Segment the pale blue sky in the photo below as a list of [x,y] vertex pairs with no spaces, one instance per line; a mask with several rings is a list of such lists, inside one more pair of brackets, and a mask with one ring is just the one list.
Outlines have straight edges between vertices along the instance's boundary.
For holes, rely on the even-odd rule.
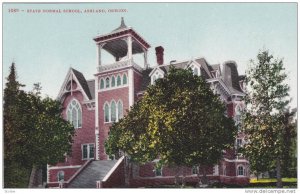
[[[43,89],[43,93],[55,98],[70,66],[82,72],[87,79],[92,79],[96,69],[96,47],[92,38],[99,34],[107,33],[120,26],[120,18],[124,17],[126,25],[134,28],[151,46],[148,58],[152,66],[156,64],[154,48],[161,45],[165,48],[165,62],[172,60],[185,60],[194,57],[204,57],[210,64],[221,63],[227,60],[236,60],[240,74],[244,74],[250,59],[255,59],[259,49],[266,48],[276,57],[283,58],[286,70],[289,76],[288,81],[291,88],[290,94],[293,98],[292,107],[296,107],[297,103],[297,3],[291,3],[98,3],[70,4],[3,4],[3,78],[7,77],[12,60],[14,59],[16,63],[19,81],[26,85],[27,91],[32,88],[33,83],[41,82]],[[108,8],[127,9],[126,13],[79,14],[63,13],[52,14],[48,13],[26,13],[26,9],[110,9]],[[8,13],[9,8],[25,9],[24,13]]]

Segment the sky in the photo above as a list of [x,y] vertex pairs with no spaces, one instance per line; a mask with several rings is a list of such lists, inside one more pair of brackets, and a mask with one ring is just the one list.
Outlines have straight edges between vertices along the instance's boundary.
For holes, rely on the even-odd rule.
[[[164,46],[164,56],[166,64],[172,60],[188,60],[194,57],[204,57],[209,64],[223,63],[228,60],[233,60],[237,62],[239,74],[244,74],[249,65],[250,59],[255,59],[260,49],[268,49],[275,58],[283,59],[290,87],[290,95],[293,99],[290,107],[297,107],[297,3],[291,3],[90,3],[46,4],[4,3],[3,8],[3,23],[2,30],[3,40],[2,44],[3,48],[2,54],[3,60],[3,85],[9,73],[9,67],[14,60],[17,70],[18,80],[26,85],[25,90],[31,90],[34,83],[40,82],[42,87],[42,93],[56,99],[70,66],[82,72],[88,81],[96,72],[96,46],[93,38],[98,35],[109,33],[120,25],[121,17],[124,17],[126,25],[134,28],[151,46],[148,57],[149,62],[151,66],[156,66],[155,47]],[[63,10],[68,9],[79,9],[82,13],[29,13],[30,10],[47,10],[49,9]],[[85,9],[104,9],[107,13],[84,13]],[[104,64],[111,62],[108,54],[104,54]],[[123,9],[127,12],[108,12],[109,9]],[[16,8],[20,12],[11,12]]]

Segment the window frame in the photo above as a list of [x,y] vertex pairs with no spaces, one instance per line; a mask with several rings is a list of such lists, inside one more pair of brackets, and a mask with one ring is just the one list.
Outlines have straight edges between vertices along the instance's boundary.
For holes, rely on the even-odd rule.
[[[103,108],[104,116],[104,123],[108,123],[111,122],[110,119],[110,103],[107,102],[107,100],[104,104]],[[107,118],[108,118],[106,121],[106,106],[108,108],[107,111],[108,109],[108,113]]]
[[[242,164],[241,164],[237,166],[236,173],[238,174],[235,174],[239,177],[245,177],[246,175],[246,169],[244,165]],[[240,168],[242,168],[242,171],[240,171]],[[239,173],[242,172],[242,174]]]
[[[73,98],[73,99],[69,101],[66,111],[66,113],[67,121],[71,123],[74,127],[76,129],[81,128],[82,128],[83,124],[82,113],[82,109],[81,105],[77,99]],[[76,125],[74,126],[73,124],[73,109],[76,109],[76,117],[77,117],[76,121]],[[75,105],[73,105],[73,102],[75,102]],[[80,118],[79,115],[79,111],[80,113]],[[78,104],[78,108],[77,106]],[[71,119],[70,117],[71,115]]]
[[[64,176],[65,174],[63,170],[61,170],[57,172],[57,182],[64,182]],[[61,175],[62,172],[62,179],[60,179]]]
[[[86,144],[81,144],[81,150],[82,160],[88,160],[95,159],[95,144],[93,143],[84,143]],[[87,148],[87,156],[88,157],[84,158],[84,146],[88,147]],[[93,157],[90,157],[91,149],[92,147],[93,149]]]

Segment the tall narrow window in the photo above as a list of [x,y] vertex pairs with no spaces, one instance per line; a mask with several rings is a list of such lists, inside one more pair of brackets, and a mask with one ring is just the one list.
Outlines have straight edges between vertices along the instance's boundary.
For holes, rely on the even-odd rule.
[[125,74],[123,74],[123,85],[126,85],[127,83],[127,75]]
[[199,171],[198,166],[193,166],[192,169],[192,174],[198,174],[198,169]]
[[115,101],[112,101],[111,104],[111,121],[114,122],[116,121],[116,105]]
[[109,122],[109,107],[107,103],[106,103],[104,107],[104,113],[105,117],[104,115],[105,119],[104,117],[105,121],[105,122]]
[[117,77],[117,86],[120,86],[121,84],[121,78],[119,74]]
[[116,77],[112,76],[111,81],[111,87],[115,87],[115,78]]
[[110,80],[107,76],[105,83],[105,87],[108,88],[110,87]]
[[199,69],[195,67],[193,71],[194,75],[199,75],[198,70]]
[[67,120],[71,123],[72,123],[75,128],[81,128],[82,126],[82,116],[81,107],[78,101],[74,99],[69,103],[67,110]]
[[123,105],[121,101],[119,101],[118,104],[118,120],[122,118],[123,118]]
[[59,171],[57,174],[57,178],[58,182],[64,181],[64,171]]
[[100,81],[100,89],[103,89],[104,87],[104,80],[102,78]]

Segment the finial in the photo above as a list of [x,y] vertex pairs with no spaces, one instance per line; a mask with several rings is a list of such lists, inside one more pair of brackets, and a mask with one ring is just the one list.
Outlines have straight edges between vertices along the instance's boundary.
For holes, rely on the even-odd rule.
[[124,21],[124,17],[121,17],[121,27],[125,27],[126,26]]

